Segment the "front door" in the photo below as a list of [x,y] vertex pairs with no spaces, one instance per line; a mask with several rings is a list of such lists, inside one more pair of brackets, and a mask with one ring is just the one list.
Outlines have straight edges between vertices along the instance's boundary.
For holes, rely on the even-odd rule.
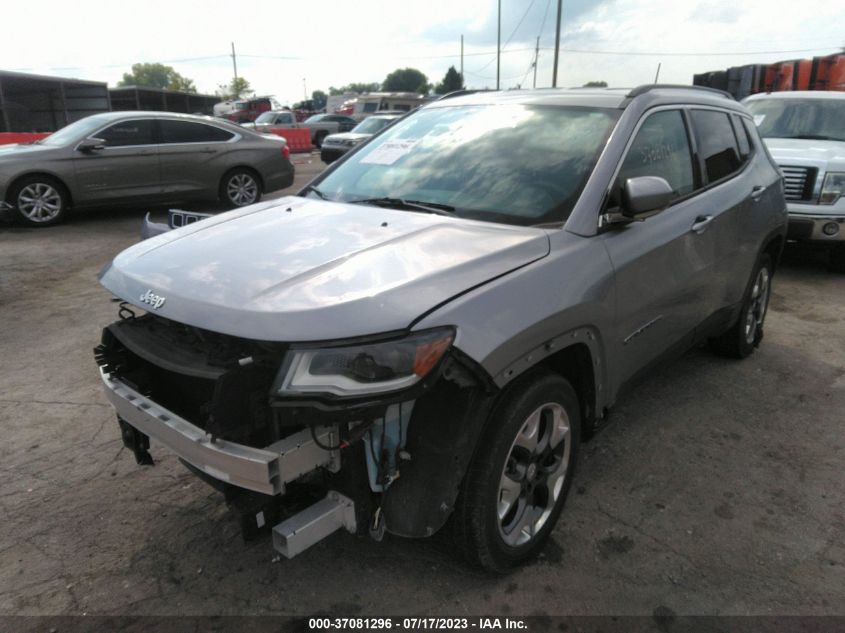
[[132,119],[116,122],[90,136],[103,140],[103,149],[86,152],[77,152],[74,161],[77,183],[75,202],[80,204],[103,203],[112,201],[125,202],[146,201],[161,195],[161,186],[158,150],[156,139],[154,119]]
[[705,317],[710,298],[716,253],[710,231],[700,231],[700,223],[711,211],[705,196],[699,195],[700,181],[694,160],[685,114],[679,109],[664,109],[652,113],[643,120],[623,160],[608,203],[610,210],[619,203],[622,186],[629,177],[655,176],[664,178],[673,189],[675,198],[667,209],[640,222],[608,226],[602,236],[615,271],[616,305],[615,327],[608,344],[613,347],[618,363],[610,369],[617,388],[632,379],[639,371],[666,354],[691,344],[697,324]]

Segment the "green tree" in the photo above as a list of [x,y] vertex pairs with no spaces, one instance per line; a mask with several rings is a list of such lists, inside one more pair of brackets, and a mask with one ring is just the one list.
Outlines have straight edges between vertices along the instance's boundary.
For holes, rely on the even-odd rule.
[[608,85],[606,81],[589,81],[582,86],[585,87],[608,87]]
[[461,74],[456,70],[454,66],[450,66],[445,75],[442,82],[435,87],[435,92],[439,94],[446,94],[454,91],[461,90],[465,88]]
[[348,92],[360,93],[380,91],[382,85],[376,82],[368,83],[358,83],[351,83],[338,88],[334,87],[329,87],[329,95],[335,96],[338,95],[342,95]]
[[398,92],[417,92],[425,95],[430,89],[427,76],[417,69],[409,68],[395,70],[387,76],[382,86],[383,91]]
[[312,92],[312,99],[314,108],[318,110],[322,110],[326,107],[327,99],[326,93],[320,90],[316,90]]
[[254,92],[251,88],[249,81],[242,77],[233,77],[229,84],[223,85],[219,85],[217,93],[224,99],[238,99]]
[[131,65],[131,73],[124,73],[122,79],[118,82],[118,86],[141,86],[170,89],[196,93],[196,88],[193,81],[175,71],[173,67],[157,63],[139,63]]

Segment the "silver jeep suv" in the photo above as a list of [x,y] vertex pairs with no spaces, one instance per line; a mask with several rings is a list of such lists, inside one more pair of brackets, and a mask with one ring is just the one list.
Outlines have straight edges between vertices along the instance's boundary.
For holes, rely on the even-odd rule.
[[423,538],[445,529],[471,564],[503,571],[536,555],[553,528],[571,486],[580,447],[627,386],[647,369],[703,341],[730,357],[747,357],[761,341],[771,282],[786,235],[787,217],[780,172],[770,159],[746,110],[726,94],[704,89],[653,85],[631,90],[563,90],[467,94],[429,104],[357,147],[297,195],[255,205],[158,235],[124,251],[102,272],[101,283],[122,301],[119,320],[106,328],[96,354],[106,394],[116,409],[123,439],[141,464],[151,464],[150,436],[166,446],[198,475],[221,490],[248,537],[268,530],[278,551],[291,557],[336,530]]

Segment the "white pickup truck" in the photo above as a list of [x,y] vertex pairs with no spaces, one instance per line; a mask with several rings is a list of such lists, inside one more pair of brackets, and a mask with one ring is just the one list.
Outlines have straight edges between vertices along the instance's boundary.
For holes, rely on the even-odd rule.
[[751,95],[743,102],[751,112],[768,149],[783,173],[785,194],[789,216],[788,239],[829,249],[831,269],[845,273],[845,93],[832,91],[790,91]]
[[280,111],[269,111],[261,114],[254,123],[246,123],[241,125],[263,133],[271,133],[272,129],[279,128],[305,128],[310,129],[311,141],[315,146],[320,147],[324,138],[329,135],[351,130],[357,123],[353,118],[342,115],[328,114],[320,114],[314,115],[301,122],[297,122],[294,111],[282,110]]

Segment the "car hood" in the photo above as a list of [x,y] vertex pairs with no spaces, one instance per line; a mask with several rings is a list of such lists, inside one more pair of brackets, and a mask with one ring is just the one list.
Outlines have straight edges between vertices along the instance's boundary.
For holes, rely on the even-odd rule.
[[501,225],[412,212],[291,197],[287,197],[234,211],[154,237],[121,252],[100,275],[101,284],[122,300],[176,321],[235,336],[272,341],[314,341],[375,334],[408,328],[417,317],[468,290],[548,255],[549,237],[543,229]]
[[825,171],[839,171],[845,169],[845,142],[839,141],[813,140],[805,139],[766,138],[765,143],[776,162],[782,165],[792,164],[797,165],[809,165],[818,167]]
[[324,140],[324,142],[340,142],[344,140],[360,140],[370,138],[373,134],[361,133],[346,132],[344,133],[338,133],[327,136]]
[[53,146],[34,144],[8,144],[6,145],[0,145],[0,159],[17,160],[25,156],[34,156],[42,154],[45,152],[54,151],[60,148]]

